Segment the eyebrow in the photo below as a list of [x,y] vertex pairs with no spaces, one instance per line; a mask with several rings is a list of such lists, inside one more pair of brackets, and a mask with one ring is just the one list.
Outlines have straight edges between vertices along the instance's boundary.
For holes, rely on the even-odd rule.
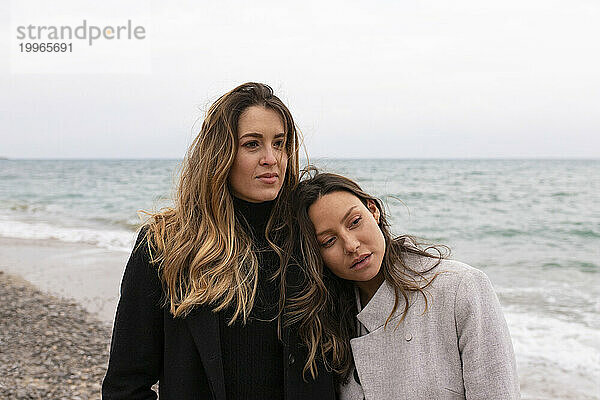
[[[255,132],[251,132],[243,135],[239,138],[240,140],[246,137],[250,137],[261,138],[263,137],[263,134]],[[274,139],[275,138],[285,137],[285,133],[280,133],[276,135],[275,135]]]
[[[359,206],[355,205],[348,210],[340,221],[340,223],[343,223],[351,213],[354,209],[358,207]],[[317,238],[318,237],[330,231],[330,229],[327,229],[323,231],[316,234]]]

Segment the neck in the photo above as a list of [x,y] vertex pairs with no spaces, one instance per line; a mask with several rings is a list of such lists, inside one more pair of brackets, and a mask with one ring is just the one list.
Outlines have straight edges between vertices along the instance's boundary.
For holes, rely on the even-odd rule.
[[356,286],[358,287],[359,291],[360,299],[363,309],[368,303],[377,291],[381,285],[384,281],[383,273],[380,271],[375,277],[368,281],[360,282],[356,282]]
[[259,203],[254,203],[243,200],[233,196],[233,203],[237,220],[246,226],[259,238],[264,237],[266,224],[270,217],[275,201],[267,201]]

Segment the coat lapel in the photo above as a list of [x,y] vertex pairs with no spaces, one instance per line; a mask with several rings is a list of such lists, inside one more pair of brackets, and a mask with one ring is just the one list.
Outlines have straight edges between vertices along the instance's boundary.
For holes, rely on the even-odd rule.
[[[371,332],[384,325],[390,314],[393,308],[395,297],[395,288],[391,283],[384,281],[367,305],[361,311],[357,316],[358,320]],[[437,258],[429,258],[406,252],[402,254],[404,264],[409,266],[414,270],[418,272],[425,272],[434,266],[437,262]],[[398,306],[393,316],[390,320],[402,315],[405,306],[405,302],[403,296],[399,296],[399,301]],[[415,282],[420,285],[427,283],[420,276],[414,276]],[[361,305],[357,289],[355,293],[357,297],[357,304]],[[413,304],[413,298],[409,301]],[[408,296],[414,298],[413,294]]]
[[[404,311],[406,303],[403,296],[399,296],[397,308],[385,329],[383,327],[393,308],[395,300],[395,287],[385,280],[367,305],[358,313],[357,318],[368,331],[366,335],[354,338],[350,341],[356,369],[366,399],[395,398],[394,393],[404,393],[400,388],[406,383],[397,380],[397,367],[399,362],[403,362],[402,346],[412,340],[412,335],[406,332],[407,326],[406,320],[397,327],[398,322]],[[404,263],[417,271],[422,272],[426,271],[435,265],[436,260],[409,253],[404,253],[403,258]],[[412,291],[409,295],[409,312],[415,312],[413,308],[419,295]],[[356,396],[354,388],[345,388],[344,398],[352,399]],[[399,387],[390,388],[390,381]],[[357,300],[360,304],[358,291],[356,291]]]
[[[395,292],[393,286],[385,280],[365,307],[358,313],[357,318],[367,329],[370,333],[383,325],[387,319],[393,307],[395,298]],[[402,313],[404,306],[401,297],[400,299],[399,304],[394,316]],[[358,291],[356,291],[357,301],[360,305],[360,301]]]
[[[395,347],[393,341],[393,335],[389,335],[394,328],[397,321],[392,321],[384,331],[383,327],[393,307],[395,296],[393,286],[385,281],[380,287],[370,301],[358,314],[357,318],[370,333],[350,340],[357,375],[361,388],[355,388],[353,381],[342,389],[342,399],[356,399],[361,393],[361,389],[366,399],[373,399],[382,398],[380,393],[385,393],[385,386],[389,385],[390,369],[386,363],[387,359],[386,355],[393,354]],[[402,297],[393,318],[401,314],[404,308],[404,303]],[[360,301],[357,290],[357,301]]]
[[186,319],[194,341],[202,361],[206,374],[211,386],[215,400],[225,400],[226,398],[223,367],[222,360],[218,319],[217,315],[211,311],[209,307],[199,306],[190,313]]

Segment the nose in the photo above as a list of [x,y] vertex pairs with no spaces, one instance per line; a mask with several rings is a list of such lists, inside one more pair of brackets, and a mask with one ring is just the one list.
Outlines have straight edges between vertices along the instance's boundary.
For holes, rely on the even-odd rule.
[[278,162],[277,161],[276,155],[273,149],[270,146],[266,148],[260,161],[261,166],[262,165],[266,165],[267,166],[274,165]]
[[355,237],[351,235],[344,239],[344,250],[346,254],[352,254],[356,252],[360,246],[360,244],[359,240],[355,238]]

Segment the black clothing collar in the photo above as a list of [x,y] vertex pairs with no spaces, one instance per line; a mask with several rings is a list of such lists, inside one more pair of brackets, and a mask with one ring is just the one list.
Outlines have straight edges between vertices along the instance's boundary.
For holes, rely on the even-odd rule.
[[250,228],[252,234],[258,239],[263,239],[265,235],[265,229],[275,203],[275,200],[258,203],[255,203],[240,199],[234,196],[233,197],[233,201],[236,217],[243,226]]

